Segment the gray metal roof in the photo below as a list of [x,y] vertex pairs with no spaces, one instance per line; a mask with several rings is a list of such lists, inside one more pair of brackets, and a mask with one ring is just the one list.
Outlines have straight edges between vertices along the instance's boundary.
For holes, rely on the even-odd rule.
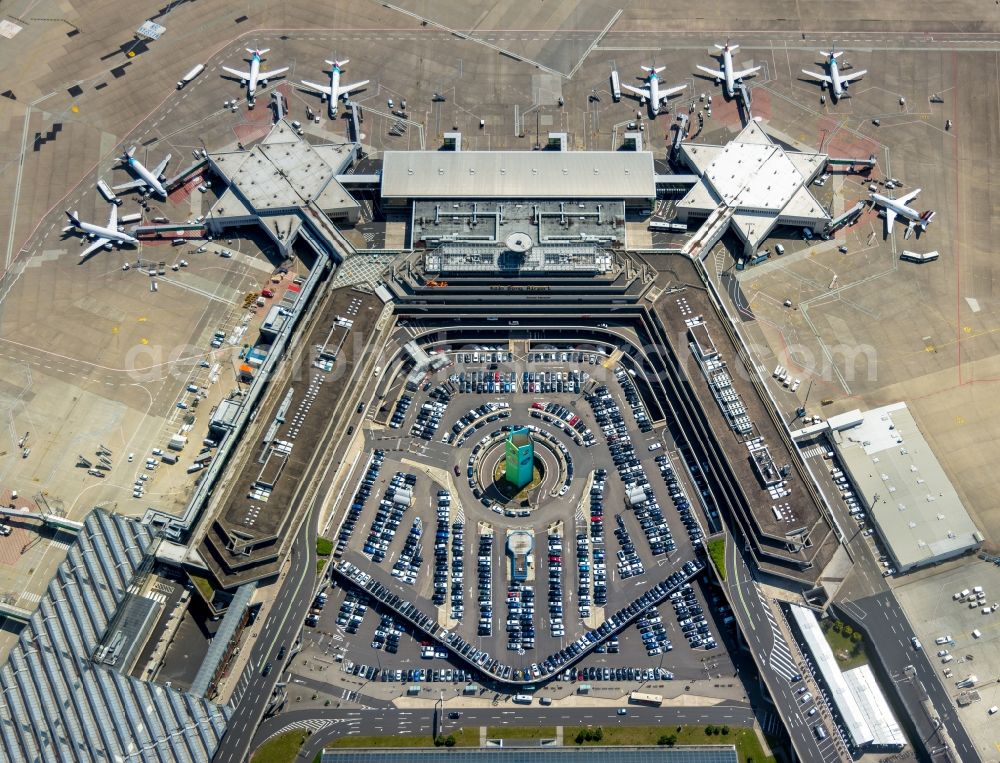
[[853,411],[831,419],[830,423],[838,453],[848,470],[900,571],[916,566],[933,563],[975,548],[982,542],[982,535],[969,515],[955,489],[918,428],[904,402],[864,412]]
[[655,177],[652,152],[583,151],[579,152],[547,151],[454,152],[446,151],[386,151],[383,158],[382,197],[392,199],[466,199],[481,198],[504,199],[655,199]]
[[229,710],[165,686],[130,678],[91,660],[104,632],[127,597],[127,591],[154,540],[146,524],[97,509],[90,513],[34,613],[0,671],[0,761],[41,763],[54,760],[81,761],[207,761],[212,757],[226,728]]

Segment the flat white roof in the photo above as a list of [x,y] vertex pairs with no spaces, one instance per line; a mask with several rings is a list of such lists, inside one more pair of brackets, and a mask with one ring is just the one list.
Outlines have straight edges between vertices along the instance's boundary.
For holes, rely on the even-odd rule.
[[535,198],[558,199],[652,199],[656,196],[653,157],[651,152],[603,151],[386,151],[383,156],[382,198],[409,199],[464,199],[487,198],[528,199]]
[[874,738],[871,729],[866,720],[837,663],[834,655],[822,631],[812,610],[798,605],[789,605],[789,610],[799,629],[827,688],[833,702],[854,745],[860,747],[870,744]]
[[848,470],[899,569],[903,570],[941,560],[975,548],[982,542],[982,535],[969,515],[951,482],[925,440],[904,402],[866,411],[852,411],[830,419],[834,442],[841,460]]
[[862,665],[856,668],[843,672],[843,676],[874,736],[873,745],[891,747],[903,747],[906,743],[906,739],[869,665]]

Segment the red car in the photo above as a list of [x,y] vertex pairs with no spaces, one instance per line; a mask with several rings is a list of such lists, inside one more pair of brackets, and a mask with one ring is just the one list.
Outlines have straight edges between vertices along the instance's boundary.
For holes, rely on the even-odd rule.
[[458,476],[460,475],[460,469],[458,465],[453,465],[453,470],[455,475]]

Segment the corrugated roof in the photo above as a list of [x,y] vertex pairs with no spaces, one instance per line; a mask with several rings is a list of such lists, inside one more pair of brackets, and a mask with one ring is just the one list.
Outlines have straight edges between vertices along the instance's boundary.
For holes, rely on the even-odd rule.
[[90,513],[34,613],[0,671],[0,761],[206,761],[212,758],[225,731],[230,710],[164,686],[129,677],[93,662],[92,655],[125,599],[136,572],[154,541],[147,526],[137,521],[97,509]]
[[533,151],[473,152],[423,151],[386,151],[383,158],[382,193],[383,198],[410,199],[506,198],[511,199],[545,198],[550,199],[655,199],[655,176],[652,153],[599,151],[573,152]]
[[856,700],[874,736],[874,744],[878,746],[895,747],[903,747],[906,743],[906,739],[869,665],[862,665],[842,674]]

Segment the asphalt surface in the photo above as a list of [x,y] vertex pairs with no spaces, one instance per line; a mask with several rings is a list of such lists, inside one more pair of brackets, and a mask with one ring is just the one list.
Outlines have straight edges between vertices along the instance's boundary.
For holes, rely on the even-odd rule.
[[[445,734],[463,727],[498,726],[563,726],[567,727],[629,725],[661,725],[665,727],[679,724],[751,726],[754,721],[754,711],[746,704],[728,704],[709,707],[651,707],[629,706],[627,716],[618,716],[615,707],[529,708],[507,703],[492,707],[462,710],[460,719],[447,719],[448,710],[441,711],[441,731]],[[372,710],[322,709],[292,711],[270,719],[261,725],[254,742],[255,748],[275,734],[295,729],[309,729],[313,732],[300,752],[298,759],[311,761],[322,748],[336,738],[349,735],[374,736],[390,734],[431,736],[437,718],[435,709],[405,710],[389,708]]]
[[911,639],[916,635],[895,595],[886,582],[868,541],[858,530],[856,522],[848,516],[843,504],[837,502],[835,513],[845,536],[844,541],[854,561],[852,573],[834,601],[836,606],[854,626],[864,632],[866,645],[878,655],[876,670],[881,673],[881,683],[886,694],[895,693],[896,709],[914,745],[924,748],[932,759],[943,756],[946,742],[937,732],[939,725],[928,717],[922,704],[924,699],[929,699],[963,763],[982,759],[958,716],[949,693],[940,680],[926,651],[913,649]]
[[[778,628],[748,565],[735,542],[735,536],[731,536],[727,542],[725,587],[743,636],[757,666],[761,677],[775,706],[775,713],[782,719],[795,751],[800,759],[807,761],[831,761],[841,759],[835,745],[833,730],[822,720],[822,713],[810,718],[805,714],[813,704],[801,706],[796,690],[804,684],[800,682],[792,683],[790,677],[800,672],[785,638]],[[828,735],[825,740],[818,740],[811,729],[820,722],[827,727]]]

